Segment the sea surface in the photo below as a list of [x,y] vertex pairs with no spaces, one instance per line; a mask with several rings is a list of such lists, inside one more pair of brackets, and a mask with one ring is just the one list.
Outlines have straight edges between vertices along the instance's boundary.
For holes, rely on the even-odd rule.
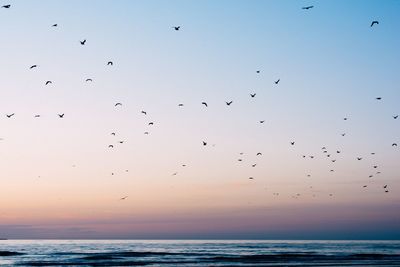
[[256,241],[250,240],[244,241],[208,240],[204,241],[194,240],[145,240],[10,240],[0,240],[0,266],[7,266],[400,266],[400,241]]

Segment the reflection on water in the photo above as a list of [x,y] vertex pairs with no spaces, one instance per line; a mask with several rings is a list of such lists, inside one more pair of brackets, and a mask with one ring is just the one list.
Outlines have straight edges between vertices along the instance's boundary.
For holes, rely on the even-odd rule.
[[156,240],[152,241],[132,240],[98,240],[94,241],[78,240],[0,240],[0,265],[12,266],[178,266],[313,266],[400,266],[400,241],[226,241],[222,240],[208,241],[191,240],[183,241],[174,240],[164,241]]

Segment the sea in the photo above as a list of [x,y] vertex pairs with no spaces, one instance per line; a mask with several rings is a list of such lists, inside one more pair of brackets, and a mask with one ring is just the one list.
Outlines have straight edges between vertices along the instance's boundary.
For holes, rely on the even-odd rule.
[[7,266],[400,266],[400,241],[304,241],[218,240],[0,240],[0,266]]

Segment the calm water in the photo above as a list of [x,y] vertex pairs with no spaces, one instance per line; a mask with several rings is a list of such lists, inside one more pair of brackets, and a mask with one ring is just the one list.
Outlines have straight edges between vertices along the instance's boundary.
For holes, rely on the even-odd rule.
[[49,241],[37,240],[2,240],[0,244],[0,265],[5,266],[178,266],[313,266],[400,266],[400,241],[217,241],[174,241],[106,240],[91,241],[73,240],[53,240]]

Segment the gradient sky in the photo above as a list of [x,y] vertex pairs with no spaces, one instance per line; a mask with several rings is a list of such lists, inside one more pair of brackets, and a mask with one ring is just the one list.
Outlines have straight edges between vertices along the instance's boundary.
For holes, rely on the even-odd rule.
[[[0,63],[0,237],[13,238],[228,238],[305,239],[400,239],[400,148],[392,147],[392,143],[400,143],[400,119],[393,119],[400,111],[400,34],[400,1],[391,0],[361,1],[213,1],[136,1],[62,0],[34,1],[2,0],[0,4],[12,4],[10,9],[0,8]],[[321,147],[326,147],[332,158],[322,152]],[[387,184],[390,193],[385,193],[382,186]],[[373,19],[381,23],[371,28]],[[79,44],[82,39],[88,39],[85,46]],[[57,113],[66,113],[63,119],[58,118]],[[309,11],[300,8],[315,5]],[[122,102],[122,106],[114,107],[115,102]],[[178,32],[173,27],[177,25],[182,26]],[[4,116],[15,112],[11,119]],[[54,83],[45,86],[47,79]],[[206,100],[208,108],[200,104]],[[234,101],[230,107],[225,101]],[[105,65],[113,60],[114,66]]]

